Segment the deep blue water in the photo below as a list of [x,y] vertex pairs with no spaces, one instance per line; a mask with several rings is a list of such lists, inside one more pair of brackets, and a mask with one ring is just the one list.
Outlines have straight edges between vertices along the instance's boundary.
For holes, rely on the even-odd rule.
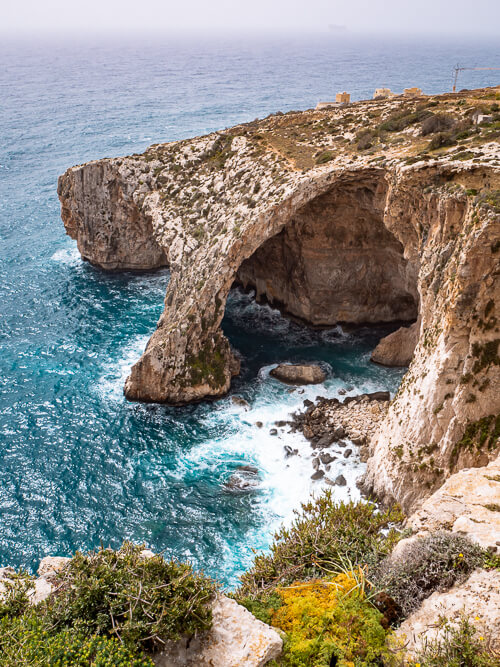
[[[307,397],[334,395],[339,388],[353,386],[352,392],[397,387],[402,372],[369,365],[369,352],[383,332],[366,330],[347,335],[338,329],[313,333],[280,317],[278,313],[237,292],[231,296],[223,327],[245,361],[233,391],[248,398],[250,410],[234,406],[229,399],[180,409],[127,403],[122,396],[123,381],[131,364],[138,358],[160,314],[168,273],[107,275],[80,261],[73,242],[64,235],[56,192],[57,176],[69,166],[95,158],[141,151],[149,144],[194,135],[260,117],[279,109],[308,108],[346,88],[355,98],[370,97],[375,86],[421,86],[427,93],[449,89],[453,64],[499,65],[499,47],[491,43],[436,43],[413,40],[339,40],[326,36],[316,38],[130,40],[126,42],[2,42],[0,46],[0,563],[35,568],[40,558],[49,554],[69,555],[78,548],[120,544],[126,538],[147,543],[152,549],[187,558],[229,585],[251,561],[253,549],[266,549],[272,532],[312,490],[310,448],[300,435],[268,434],[275,420],[284,418]],[[330,374],[325,385],[293,393],[268,377],[269,366],[281,360],[317,359],[329,364]],[[241,463],[253,463],[260,469],[260,487],[251,494],[231,495],[223,485]],[[357,494],[354,483],[363,466],[355,457],[339,467],[349,480],[340,497]],[[491,72],[464,73],[458,85],[472,87],[495,83]],[[298,447],[300,456],[284,460],[283,445]]]

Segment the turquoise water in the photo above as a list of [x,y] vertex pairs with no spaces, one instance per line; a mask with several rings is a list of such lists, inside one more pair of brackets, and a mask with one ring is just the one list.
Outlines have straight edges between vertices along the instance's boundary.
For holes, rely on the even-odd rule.
[[[93,158],[141,151],[150,143],[198,134],[274,111],[309,107],[339,89],[349,89],[356,98],[369,96],[377,83],[399,88],[410,83],[436,92],[449,86],[449,69],[460,58],[491,64],[499,50],[493,44],[470,45],[369,42],[269,38],[263,41],[84,43],[1,43],[0,93],[0,565],[36,567],[40,558],[49,554],[70,555],[75,549],[118,544],[126,538],[145,543],[155,550],[189,559],[230,586],[252,559],[254,549],[266,549],[273,531],[313,489],[309,444],[298,434],[269,435],[275,420],[284,419],[307,398],[335,394],[340,387],[353,387],[352,392],[397,387],[402,372],[370,365],[368,354],[384,331],[367,329],[348,334],[337,328],[316,333],[291,322],[239,292],[232,293],[222,328],[243,357],[242,374],[235,382],[233,392],[248,399],[250,410],[234,406],[230,399],[183,408],[126,403],[122,395],[123,381],[131,364],[139,357],[161,311],[168,274],[106,274],[81,261],[73,242],[64,235],[56,193],[57,176],[69,166]],[[292,392],[267,376],[272,364],[287,360],[321,360],[330,371],[325,385]],[[224,484],[240,464],[256,464],[261,479],[252,493],[231,494]],[[349,482],[336,493],[356,497],[355,480],[364,467],[355,456],[338,466]],[[487,84],[487,74],[479,72],[474,80],[464,78],[463,85]],[[283,446],[297,447],[300,455],[285,460]]]

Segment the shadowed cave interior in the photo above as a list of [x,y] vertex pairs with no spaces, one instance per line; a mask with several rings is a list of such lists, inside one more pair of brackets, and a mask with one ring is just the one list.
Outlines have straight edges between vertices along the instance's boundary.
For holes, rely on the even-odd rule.
[[337,184],[328,191],[314,198],[297,211],[289,222],[280,232],[263,243],[239,268],[235,283],[247,290],[254,289],[258,302],[268,302],[289,316],[319,327],[345,323],[356,324],[416,321],[418,313],[417,269],[404,258],[402,245],[385,226],[383,220],[387,187],[384,179],[358,176],[356,179]]

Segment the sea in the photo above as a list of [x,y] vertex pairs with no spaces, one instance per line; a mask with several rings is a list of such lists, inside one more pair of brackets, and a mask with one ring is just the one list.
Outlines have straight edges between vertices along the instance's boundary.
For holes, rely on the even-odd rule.
[[[198,35],[0,38],[0,564],[35,571],[41,557],[122,544],[127,539],[177,559],[188,560],[231,590],[257,553],[268,551],[273,535],[311,495],[322,493],[325,483],[312,481],[312,449],[302,435],[274,425],[302,408],[304,399],[386,389],[395,392],[405,370],[383,368],[370,363],[370,352],[389,327],[312,329],[286,319],[267,305],[257,305],[252,295],[233,289],[221,327],[242,358],[242,370],[227,398],[180,408],[126,402],[122,387],[131,365],[138,359],[161,313],[169,273],[106,273],[82,261],[73,241],[65,235],[56,191],[57,177],[69,167],[93,159],[141,152],[150,144],[199,135],[281,111],[310,108],[346,89],[354,100],[370,98],[376,87],[420,86],[427,94],[451,90],[453,66],[500,66],[499,40],[399,38],[325,34],[276,36]],[[329,372],[324,384],[294,390],[268,376],[275,363],[317,361]],[[330,477],[343,474],[348,484],[331,488],[337,500],[359,499],[356,481],[365,468],[357,453],[333,463]],[[499,84],[497,71],[462,71],[458,88]],[[242,465],[256,468],[256,486],[236,492],[229,482]],[[243,397],[249,406],[234,404],[232,395]],[[286,458],[285,446],[298,451]]]

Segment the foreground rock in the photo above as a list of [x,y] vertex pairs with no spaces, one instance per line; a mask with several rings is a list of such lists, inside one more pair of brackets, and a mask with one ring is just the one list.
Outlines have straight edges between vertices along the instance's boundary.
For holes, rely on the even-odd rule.
[[291,364],[280,364],[269,372],[271,376],[287,384],[299,385],[314,384],[320,384],[326,379],[326,375],[319,365]]
[[426,500],[418,511],[409,518],[408,525],[420,535],[444,529],[464,534],[484,548],[500,555],[500,457],[485,467],[468,469],[463,470],[451,476],[442,487]]
[[282,649],[282,640],[277,632],[254,617],[248,610],[227,597],[220,595],[214,604],[213,611],[213,629],[204,637],[173,643],[161,654],[154,659],[155,664],[160,667],[260,667],[279,656]]
[[441,621],[444,617],[452,623],[457,624],[463,614],[484,636],[489,638],[492,643],[491,648],[496,651],[500,650],[500,572],[495,569],[487,571],[476,569],[465,583],[452,587],[448,592],[435,592],[422,603],[421,607],[408,617],[396,631],[394,644],[406,646],[411,655],[424,645],[425,641],[431,641],[442,635]]
[[371,361],[382,365],[394,367],[404,367],[409,365],[413,357],[418,338],[418,324],[415,323],[409,327],[402,327],[382,339],[371,354]]
[[[499,448],[495,420],[500,410],[499,302],[500,176],[498,142],[490,127],[472,126],[471,113],[490,106],[499,89],[484,89],[417,100],[399,99],[357,102],[344,108],[281,114],[202,137],[150,147],[144,154],[92,162],[68,170],[59,180],[58,189],[66,231],[76,240],[83,257],[104,268],[153,268],[168,263],[171,271],[163,313],[143,355],[132,368],[124,389],[128,399],[179,404],[225,394],[240,365],[220,327],[230,288],[238,282],[291,315],[315,325],[419,320],[418,340],[408,373],[371,443],[364,490],[389,502],[397,499],[408,513],[440,486],[447,477],[461,468],[484,464],[496,457]],[[419,118],[437,113],[449,115],[456,128],[466,128],[460,143],[435,150],[422,134]],[[371,134],[367,144],[359,138],[360,129]],[[491,418],[486,430],[477,426],[483,418]]]

